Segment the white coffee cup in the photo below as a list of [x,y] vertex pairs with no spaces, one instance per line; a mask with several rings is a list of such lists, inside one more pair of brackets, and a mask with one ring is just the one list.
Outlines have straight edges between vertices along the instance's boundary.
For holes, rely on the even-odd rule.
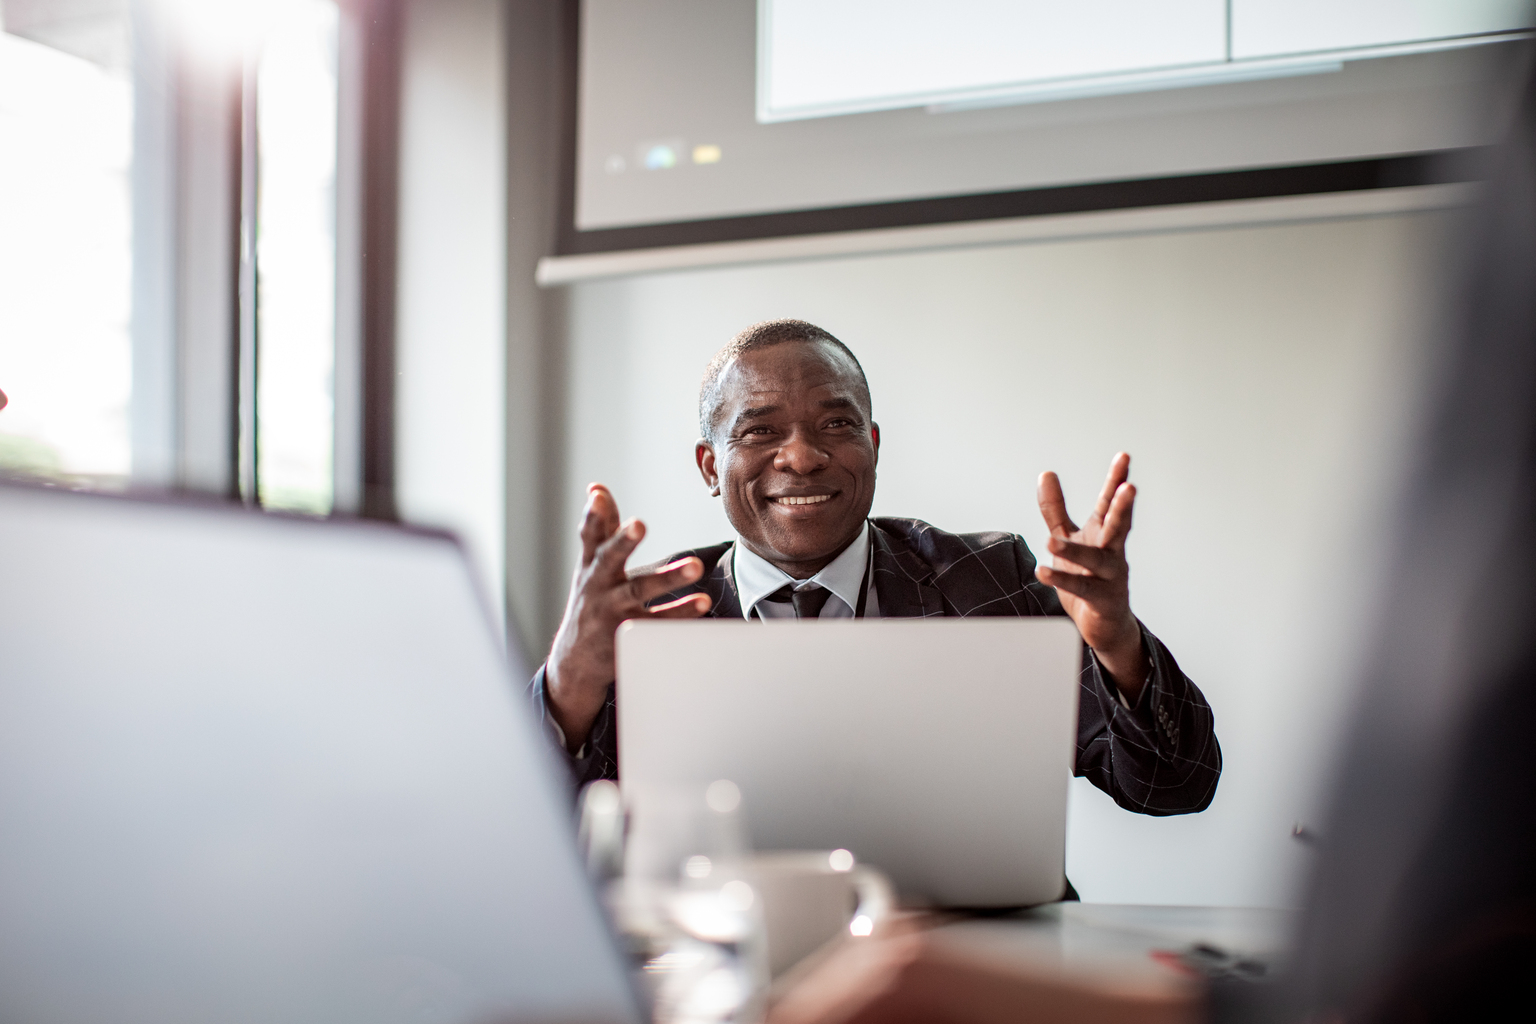
[[776,977],[837,937],[866,936],[877,930],[895,905],[890,882],[877,870],[858,864],[848,850],[827,851],[786,851],[759,853],[747,860],[747,873],[761,899],[770,976]]

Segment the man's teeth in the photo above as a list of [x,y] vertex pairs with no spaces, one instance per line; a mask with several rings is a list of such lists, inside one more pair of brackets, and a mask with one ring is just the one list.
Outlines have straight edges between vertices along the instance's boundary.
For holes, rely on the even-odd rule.
[[779,497],[774,500],[782,504],[795,505],[806,505],[815,504],[830,500],[831,495],[816,495],[812,496],[789,496]]

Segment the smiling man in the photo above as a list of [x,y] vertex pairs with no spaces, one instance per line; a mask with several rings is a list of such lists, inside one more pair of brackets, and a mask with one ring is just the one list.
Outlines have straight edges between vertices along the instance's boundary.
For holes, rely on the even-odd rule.
[[581,527],[582,555],[550,656],[529,687],[536,706],[568,758],[577,783],[616,777],[615,630],[626,619],[716,617],[737,619],[1069,615],[1084,638],[1076,769],[1127,809],[1155,815],[1202,811],[1214,795],[1222,764],[1210,707],[1167,650],[1131,613],[1125,547],[1135,498],[1127,454],[1116,455],[1093,513],[1082,527],[1071,522],[1056,474],[1041,474],[1038,503],[1051,532],[1052,567],[1039,567],[1021,537],[1009,533],[949,534],[914,519],[870,518],[881,438],[864,372],[851,351],[829,333],[804,321],[780,320],[750,326],[718,353],[707,368],[700,392],[696,463],[713,496],[721,497],[737,540],[683,553],[654,566],[628,571],[625,563],[646,532],[640,520],[621,521],[614,496],[600,484],[591,485]]

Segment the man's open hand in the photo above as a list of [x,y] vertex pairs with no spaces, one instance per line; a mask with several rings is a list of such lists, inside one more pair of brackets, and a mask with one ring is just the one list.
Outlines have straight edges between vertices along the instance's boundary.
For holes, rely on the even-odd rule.
[[1062,605],[1128,702],[1135,702],[1149,670],[1138,624],[1130,608],[1125,541],[1131,527],[1136,488],[1128,480],[1130,456],[1122,452],[1115,456],[1091,517],[1080,527],[1069,518],[1060,482],[1055,472],[1045,472],[1039,478],[1038,499],[1041,512],[1051,532],[1048,548],[1053,565],[1037,567],[1038,580],[1057,589]]
[[626,560],[645,535],[645,526],[637,519],[621,525],[616,501],[606,487],[592,483],[580,530],[583,555],[574,573],[568,603],[546,666],[546,692],[549,709],[566,736],[568,748],[574,753],[583,744],[605,702],[608,686],[615,678],[615,631],[624,620],[639,618],[694,618],[705,614],[712,605],[709,596],[698,593],[649,609],[645,603],[700,578],[704,567],[698,558],[686,558],[630,579],[626,572]]

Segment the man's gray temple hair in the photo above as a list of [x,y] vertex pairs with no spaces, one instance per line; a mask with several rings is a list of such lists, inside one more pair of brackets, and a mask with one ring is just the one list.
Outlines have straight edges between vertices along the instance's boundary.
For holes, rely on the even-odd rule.
[[872,413],[872,403],[867,379],[859,360],[847,346],[824,329],[805,321],[793,319],[778,319],[754,324],[743,330],[714,355],[705,372],[699,393],[699,426],[702,437],[713,444],[716,440],[717,419],[722,399],[721,378],[726,367],[736,358],[751,351],[789,342],[824,342],[835,346],[845,354],[857,372],[866,413]]

